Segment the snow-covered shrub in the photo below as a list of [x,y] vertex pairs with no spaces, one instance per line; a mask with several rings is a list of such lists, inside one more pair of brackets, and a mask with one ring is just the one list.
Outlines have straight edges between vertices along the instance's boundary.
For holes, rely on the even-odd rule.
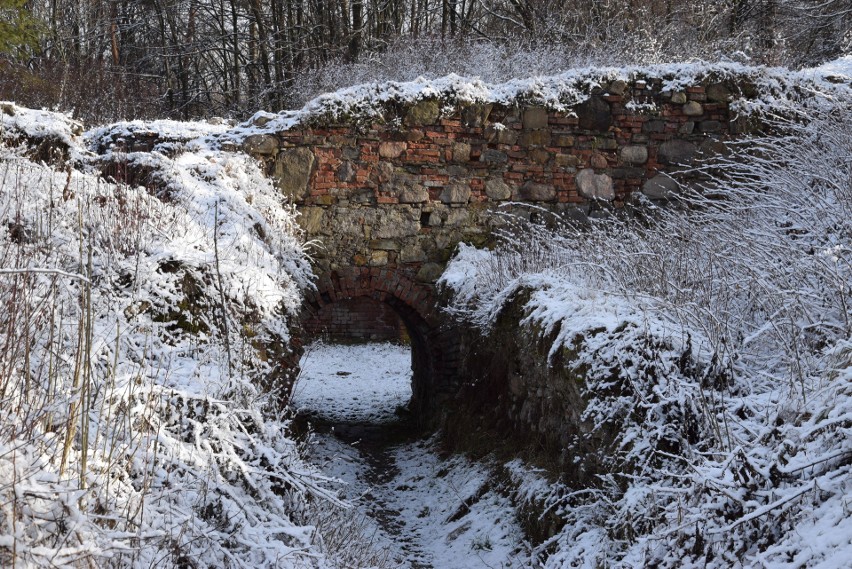
[[[288,326],[310,274],[293,213],[281,207],[271,184],[248,157],[210,150],[200,142],[168,157],[156,152],[120,156],[127,166],[143,162],[164,190],[161,194],[106,181],[95,173],[100,164],[71,136],[76,167],[58,171],[23,157],[15,147],[0,147],[0,409],[0,565],[130,567],[300,567],[321,564],[313,528],[303,519],[306,502],[314,498],[334,499],[316,470],[303,462],[271,395],[261,384],[278,371],[289,340]],[[26,127],[27,117],[49,124],[49,117],[13,107],[15,121],[3,119],[8,132]]]
[[852,556],[852,525],[847,514],[852,464],[849,342],[852,337],[849,284],[852,280],[852,135],[848,128],[852,110],[848,99],[821,99],[778,110],[781,117],[763,116],[772,133],[731,148],[731,153],[703,167],[707,180],[703,188],[683,188],[679,206],[659,209],[647,203],[642,218],[617,216],[585,226],[507,228],[503,245],[493,252],[462,248],[442,280],[455,291],[454,313],[486,327],[516,289],[531,289],[525,322],[556,336],[553,353],[567,345],[575,352],[574,364],[586,374],[587,420],[620,423],[612,467],[594,489],[559,489],[566,526],[548,545],[547,567],[610,565],[632,567],[840,566]]

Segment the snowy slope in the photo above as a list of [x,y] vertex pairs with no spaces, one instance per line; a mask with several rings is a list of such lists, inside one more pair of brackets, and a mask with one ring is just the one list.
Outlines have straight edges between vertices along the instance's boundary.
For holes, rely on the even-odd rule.
[[[311,275],[291,211],[281,207],[274,190],[250,158],[200,147],[166,156],[155,152],[126,155],[127,162],[143,163],[160,177],[163,199],[140,188],[106,182],[89,165],[90,153],[82,146],[74,123],[63,116],[3,104],[3,135],[11,144],[0,147],[0,294],[5,306],[0,318],[0,511],[0,565],[24,567],[149,567],[190,566],[299,567],[323,565],[312,528],[297,520],[307,497],[328,495],[318,471],[301,460],[284,420],[266,412],[269,395],[257,387],[276,373],[276,360],[258,358],[258,348],[288,344],[288,327]],[[45,136],[71,147],[71,163],[59,171],[24,157]]]

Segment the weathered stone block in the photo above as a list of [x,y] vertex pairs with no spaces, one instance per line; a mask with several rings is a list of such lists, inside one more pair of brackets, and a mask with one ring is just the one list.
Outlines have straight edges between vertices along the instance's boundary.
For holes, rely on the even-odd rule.
[[485,192],[489,199],[497,201],[508,200],[511,196],[511,189],[501,178],[492,178],[485,181]]
[[450,204],[464,204],[468,202],[471,194],[471,190],[468,184],[460,182],[453,182],[445,187],[440,196],[441,203]]
[[381,158],[390,159],[398,158],[407,148],[407,142],[387,141],[380,143],[378,151]]
[[562,147],[573,147],[575,143],[575,137],[571,135],[563,134],[554,134],[552,137],[552,145]]
[[467,143],[461,142],[457,142],[452,145],[452,157],[453,161],[462,163],[470,161],[471,145]]
[[593,147],[599,150],[615,150],[619,147],[618,143],[614,138],[602,137],[596,137],[593,143]]
[[304,200],[309,193],[309,183],[315,160],[313,152],[307,148],[284,149],[278,154],[275,163],[273,175],[276,187],[287,197],[297,201]]
[[678,183],[670,177],[663,174],[658,174],[644,183],[642,187],[642,193],[652,199],[667,199],[678,190]]
[[612,122],[612,114],[609,104],[600,97],[592,97],[574,108],[574,110],[578,118],[578,125],[580,129],[599,131],[607,131]]
[[355,178],[356,174],[356,170],[352,163],[348,161],[342,162],[337,171],[337,180],[344,182],[350,182]]
[[632,145],[623,147],[620,154],[622,161],[631,164],[642,164],[648,161],[648,151],[646,146]]
[[299,209],[298,214],[297,221],[304,231],[309,235],[314,235],[319,234],[324,225],[323,218],[324,209],[320,207],[306,207]]
[[445,227],[464,227],[470,224],[470,212],[464,208],[455,208],[457,209],[452,209],[447,212],[447,217],[445,221]]
[[484,127],[483,136],[488,143],[492,143],[496,142],[500,144],[514,145],[517,141],[518,137],[518,133],[515,129],[508,127],[501,123],[494,123]]
[[645,169],[640,166],[635,166],[631,167],[625,166],[610,169],[607,173],[615,180],[631,178],[636,179],[641,179],[645,173]]
[[661,133],[665,132],[666,126],[666,122],[662,120],[647,120],[642,126],[642,130],[646,133]]
[[392,251],[400,251],[400,244],[397,240],[389,239],[374,239],[370,241],[369,246],[370,248],[375,250]]
[[388,264],[388,251],[371,251],[370,255],[369,264],[371,266],[384,266]]
[[556,200],[556,191],[555,186],[528,181],[519,188],[519,196],[522,200],[533,201],[542,201],[544,202]]
[[506,153],[499,151],[495,149],[486,148],[482,150],[480,157],[480,161],[482,162],[498,164],[501,163],[505,163],[508,161],[508,157]]
[[242,147],[244,152],[254,155],[274,155],[278,150],[279,143],[276,136],[268,134],[255,134],[247,137],[243,142]]
[[444,268],[440,264],[434,263],[424,263],[418,272],[415,278],[421,282],[434,283],[439,279],[443,272]]
[[519,136],[518,131],[512,128],[504,127],[497,132],[496,139],[499,144],[512,145],[516,144]]
[[571,154],[556,154],[554,161],[556,166],[562,168],[574,168],[578,167],[580,163],[580,159],[576,156]]
[[590,159],[590,165],[594,168],[602,169],[608,167],[608,161],[606,157],[602,154],[598,153],[593,153]]
[[420,225],[419,220],[413,220],[407,213],[408,207],[395,206],[387,208],[382,216],[374,223],[371,236],[377,239],[395,239],[417,235],[420,229]]
[[622,96],[624,95],[627,89],[627,83],[622,80],[615,80],[610,83],[607,88],[607,91],[613,95]]
[[724,103],[729,101],[731,97],[731,92],[723,83],[717,83],[707,86],[706,93],[707,99],[712,102]]
[[538,164],[545,165],[549,160],[551,155],[548,151],[542,148],[533,148],[529,153],[529,157],[532,162]]
[[523,115],[523,128],[528,130],[543,129],[548,126],[548,117],[547,110],[542,107],[529,107],[524,110]]
[[550,144],[551,136],[549,130],[524,130],[518,138],[518,144],[523,147],[540,146],[547,146]]
[[493,105],[489,103],[487,104],[476,104],[467,106],[462,109],[461,113],[463,124],[468,127],[478,128],[483,126],[487,121],[493,106]]
[[703,114],[704,110],[702,104],[696,101],[690,101],[683,106],[683,111],[685,115],[690,116],[699,116]]
[[451,164],[446,167],[446,174],[451,177],[460,178],[464,178],[470,176],[470,171],[464,166]]
[[398,199],[401,204],[407,204],[426,203],[429,199],[429,194],[427,189],[419,184],[409,185],[400,187],[398,191]]
[[383,183],[391,181],[395,175],[395,169],[393,165],[389,162],[382,161],[377,164],[375,170],[375,174],[379,182]]
[[578,190],[582,196],[588,199],[611,201],[615,198],[614,186],[612,178],[605,174],[596,174],[593,169],[583,169],[577,175],[575,180]]
[[682,92],[674,92],[671,96],[671,102],[674,104],[684,104],[688,101],[686,93]]
[[407,126],[422,126],[434,124],[438,118],[440,113],[439,101],[432,99],[426,99],[418,102],[410,107],[407,112],[404,121]]
[[359,217],[348,212],[338,211],[332,222],[334,227],[334,233],[337,235],[353,237],[357,239],[363,238],[368,235],[365,230],[368,226],[365,225]]
[[658,150],[658,161],[664,164],[685,164],[690,162],[697,152],[697,147],[692,142],[676,139],[662,143]]
[[346,145],[341,148],[341,157],[346,160],[356,161],[360,159],[361,150],[358,146],[352,145]]
[[424,262],[428,260],[428,256],[426,252],[419,242],[410,242],[405,244],[399,254],[398,260],[403,263],[407,263]]

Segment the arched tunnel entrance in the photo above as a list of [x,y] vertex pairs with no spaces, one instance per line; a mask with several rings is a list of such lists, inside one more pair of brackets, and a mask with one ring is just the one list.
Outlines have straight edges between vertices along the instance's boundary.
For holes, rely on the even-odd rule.
[[457,386],[457,367],[459,350],[451,320],[439,312],[433,285],[418,282],[399,269],[368,267],[353,267],[321,275],[317,282],[316,289],[307,294],[301,317],[304,332],[307,339],[324,336],[333,342],[393,341],[406,343],[410,346],[411,362],[411,397],[407,408],[419,423],[427,423],[434,417],[442,399],[451,394]]

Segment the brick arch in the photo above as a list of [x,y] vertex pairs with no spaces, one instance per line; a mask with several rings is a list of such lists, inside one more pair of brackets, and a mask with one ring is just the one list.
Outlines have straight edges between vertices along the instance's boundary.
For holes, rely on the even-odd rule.
[[420,283],[409,277],[403,269],[371,267],[352,267],[325,273],[318,278],[315,289],[306,294],[301,319],[305,321],[324,307],[339,301],[366,297],[389,305],[398,315],[404,324],[411,340],[412,360],[412,391],[411,410],[419,420],[426,420],[437,408],[441,400],[452,393],[457,384],[458,344],[455,340],[454,328],[450,320],[438,310],[434,286]]

